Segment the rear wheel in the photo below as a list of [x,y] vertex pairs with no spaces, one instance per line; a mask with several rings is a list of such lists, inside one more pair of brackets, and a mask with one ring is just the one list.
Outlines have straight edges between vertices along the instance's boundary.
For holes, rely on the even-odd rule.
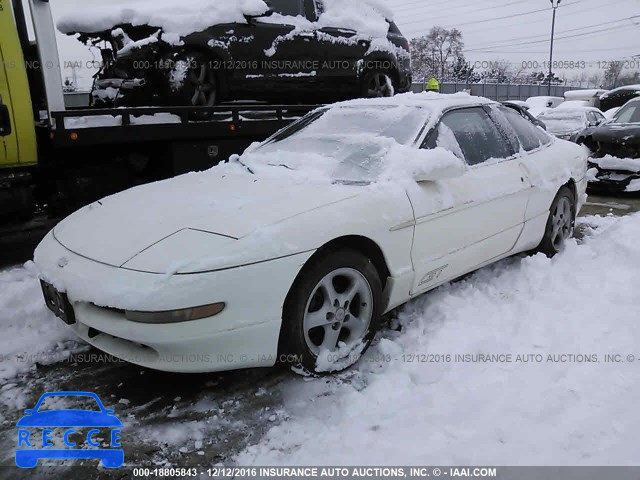
[[220,99],[219,79],[217,73],[212,67],[211,62],[203,55],[199,53],[186,53],[178,56],[171,62],[172,68],[168,70],[166,80],[171,103],[181,106],[212,107],[219,103]]
[[362,89],[362,96],[366,98],[387,97],[392,97],[395,93],[392,77],[387,71],[379,70],[371,70],[366,72],[363,78]]
[[565,244],[573,235],[575,225],[576,209],[574,194],[568,187],[561,187],[552,204],[543,239],[537,250],[550,257],[554,256],[561,251]]
[[368,258],[353,250],[341,250],[329,253],[309,266],[297,281],[289,295],[285,306],[281,339],[281,352],[294,371],[314,374],[336,372],[347,368],[356,363],[369,346],[379,328],[382,291],[380,279],[376,269]]

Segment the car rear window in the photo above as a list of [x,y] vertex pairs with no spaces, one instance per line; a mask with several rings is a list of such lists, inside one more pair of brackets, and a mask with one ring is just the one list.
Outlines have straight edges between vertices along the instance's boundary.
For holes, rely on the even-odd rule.
[[543,145],[547,145],[551,142],[551,138],[546,133],[516,112],[512,109],[499,105],[498,110],[503,114],[510,126],[515,132],[516,137],[521,147],[525,151],[529,151],[534,150]]

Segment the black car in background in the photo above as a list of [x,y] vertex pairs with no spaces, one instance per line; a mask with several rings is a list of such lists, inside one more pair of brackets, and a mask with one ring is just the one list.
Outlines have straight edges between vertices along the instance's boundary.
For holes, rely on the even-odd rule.
[[584,144],[593,151],[593,157],[590,161],[590,187],[592,191],[600,190],[616,192],[640,192],[640,97],[625,104],[611,120],[597,127],[587,129],[582,134],[585,138]]
[[408,91],[411,85],[410,46],[393,21],[387,21],[388,31],[385,38],[372,38],[361,32],[342,27],[333,27],[317,22],[324,9],[324,0],[264,0],[270,10],[256,16],[245,15],[246,22],[219,24],[181,38],[179,43],[163,41],[163,29],[153,25],[116,25],[103,32],[63,32],[69,34],[80,33],[79,39],[89,45],[105,44],[102,53],[104,66],[97,76],[92,97],[94,105],[118,106],[163,105],[212,106],[222,101],[245,100],[258,100],[282,103],[325,103],[361,97],[387,96]]
[[634,98],[640,97],[640,85],[629,85],[614,89],[604,94],[600,97],[600,104],[599,108],[604,112],[624,105],[630,100]]

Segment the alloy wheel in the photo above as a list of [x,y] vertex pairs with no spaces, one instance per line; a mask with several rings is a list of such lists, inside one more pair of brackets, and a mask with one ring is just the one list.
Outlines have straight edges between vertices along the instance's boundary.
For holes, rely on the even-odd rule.
[[391,79],[388,75],[384,73],[379,72],[373,74],[370,79],[368,86],[367,92],[367,96],[371,98],[380,97],[389,97],[393,96],[393,85]]
[[573,214],[570,200],[566,197],[561,197],[558,202],[552,216],[552,230],[551,239],[553,247],[558,251],[562,248],[567,239],[571,238],[573,231]]
[[304,336],[308,349],[317,356],[323,351],[336,351],[343,343],[349,346],[354,346],[363,340],[367,333],[372,319],[374,308],[372,289],[364,275],[357,270],[350,268],[342,268],[333,271],[325,276],[315,287],[306,305],[303,321]]

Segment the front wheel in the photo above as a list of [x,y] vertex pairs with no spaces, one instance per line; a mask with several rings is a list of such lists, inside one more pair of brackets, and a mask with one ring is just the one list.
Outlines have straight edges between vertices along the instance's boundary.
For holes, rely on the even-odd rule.
[[538,249],[539,252],[543,253],[549,257],[552,257],[559,253],[565,245],[566,241],[572,237],[574,232],[576,212],[575,198],[573,193],[568,187],[561,187],[552,204],[543,239]]
[[328,253],[306,268],[292,288],[285,305],[281,338],[281,358],[286,358],[293,370],[299,373],[321,374],[341,371],[356,363],[369,346],[379,328],[382,293],[380,277],[369,259],[356,251],[346,249]]

